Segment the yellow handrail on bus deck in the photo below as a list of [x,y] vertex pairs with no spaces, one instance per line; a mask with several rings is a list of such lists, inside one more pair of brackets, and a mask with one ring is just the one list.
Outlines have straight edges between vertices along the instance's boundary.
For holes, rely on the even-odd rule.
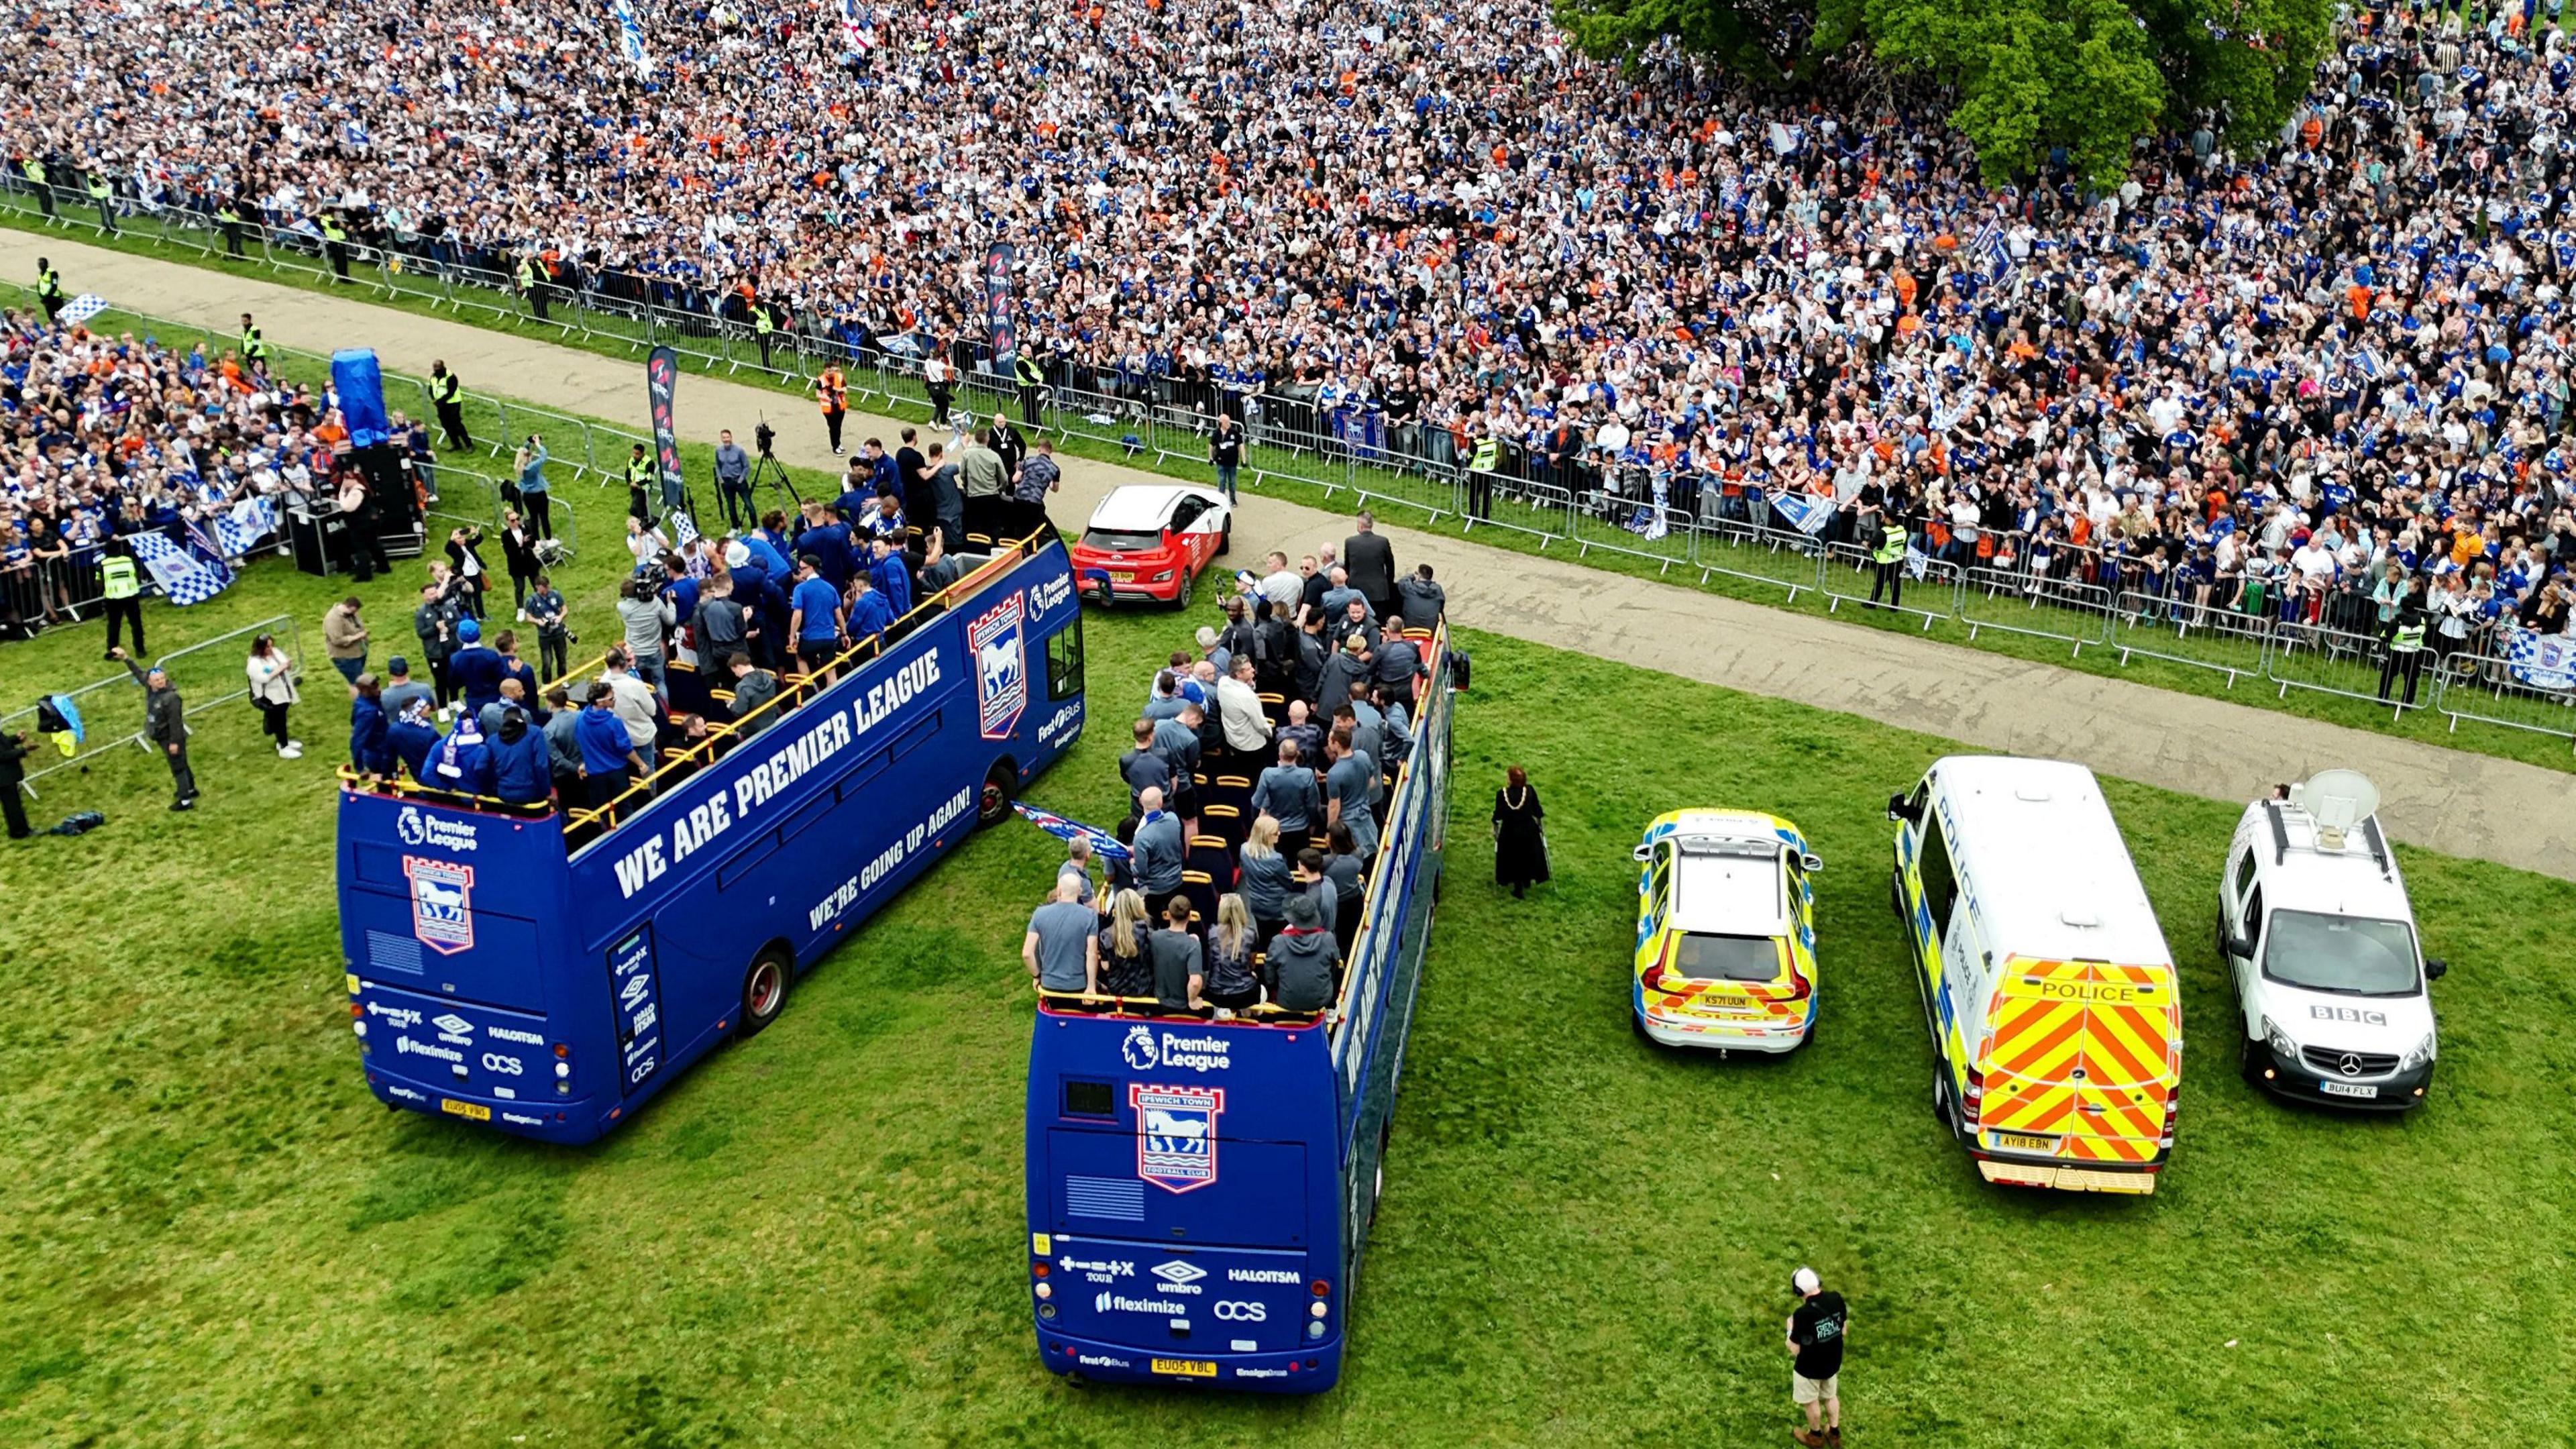
[[[1367,936],[1379,910],[1389,873],[1378,871],[1372,873],[1364,899],[1361,918],[1354,930],[1352,940],[1355,947]],[[1335,1030],[1347,1015],[1347,995],[1353,988],[1360,973],[1355,969],[1346,969],[1333,1007],[1326,1022],[1328,1032]],[[1438,660],[1445,647],[1445,626],[1433,636],[1431,649],[1424,657],[1427,677],[1436,688],[1445,688]],[[1400,801],[1408,787],[1413,770],[1420,757],[1418,753],[1407,759],[1391,789]],[[1417,726],[1422,722],[1417,718],[1413,723]]]
[[419,795],[441,797],[442,803],[463,802],[473,808],[532,819],[555,813],[555,805],[552,799],[536,802],[512,802],[495,797],[448,789],[402,778],[398,775],[378,776],[359,771],[347,764],[336,769],[336,776],[344,789],[403,796]]

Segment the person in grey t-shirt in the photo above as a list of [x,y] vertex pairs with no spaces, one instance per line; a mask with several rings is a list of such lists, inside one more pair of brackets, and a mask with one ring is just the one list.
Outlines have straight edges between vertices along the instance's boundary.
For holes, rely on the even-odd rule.
[[1079,901],[1079,882],[1072,877],[1059,877],[1051,899],[1033,912],[1024,940],[1023,958],[1040,988],[1052,992],[1096,993],[1098,972],[1097,937],[1098,915]]
[[1337,726],[1327,740],[1326,753],[1333,762],[1325,778],[1326,826],[1340,825],[1349,828],[1358,854],[1363,860],[1375,854],[1378,832],[1369,804],[1379,776],[1373,760],[1353,747],[1348,726]]
[[1166,929],[1153,932],[1149,944],[1157,1003],[1166,1009],[1204,1011],[1207,1005],[1202,995],[1205,975],[1203,945],[1190,929],[1192,908],[1186,897],[1175,896],[1165,909]]

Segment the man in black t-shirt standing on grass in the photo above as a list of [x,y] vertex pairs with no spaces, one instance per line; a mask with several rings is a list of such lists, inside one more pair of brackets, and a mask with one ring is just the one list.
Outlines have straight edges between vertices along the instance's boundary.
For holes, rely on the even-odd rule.
[[1848,1321],[1848,1308],[1840,1294],[1822,1289],[1820,1278],[1812,1268],[1802,1266],[1793,1274],[1792,1285],[1802,1302],[1786,1322],[1786,1345],[1794,1356],[1792,1383],[1794,1401],[1805,1411],[1806,1427],[1792,1431],[1797,1443],[1808,1447],[1842,1445],[1838,1383]]

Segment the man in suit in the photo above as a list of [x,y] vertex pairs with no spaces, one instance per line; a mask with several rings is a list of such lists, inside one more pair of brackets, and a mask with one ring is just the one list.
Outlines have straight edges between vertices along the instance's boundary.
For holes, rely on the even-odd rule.
[[1366,596],[1375,617],[1383,618],[1398,611],[1394,555],[1389,541],[1374,532],[1374,517],[1366,509],[1356,515],[1356,532],[1343,542],[1340,560],[1349,585]]

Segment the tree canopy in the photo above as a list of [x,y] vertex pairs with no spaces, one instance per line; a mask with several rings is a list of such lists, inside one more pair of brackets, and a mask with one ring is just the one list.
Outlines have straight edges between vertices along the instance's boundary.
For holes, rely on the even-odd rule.
[[2222,128],[2237,135],[2266,138],[2282,124],[2305,91],[2329,27],[2330,0],[1555,0],[1557,15],[1582,50],[1599,58],[1634,59],[1666,38],[1764,84],[1791,84],[1824,59],[1856,46],[1894,75],[1930,80],[1951,92],[1950,123],[1975,146],[1985,175],[1994,182],[2028,175],[2061,146],[2078,176],[2100,184],[2126,172],[2136,138],[2216,111]]

